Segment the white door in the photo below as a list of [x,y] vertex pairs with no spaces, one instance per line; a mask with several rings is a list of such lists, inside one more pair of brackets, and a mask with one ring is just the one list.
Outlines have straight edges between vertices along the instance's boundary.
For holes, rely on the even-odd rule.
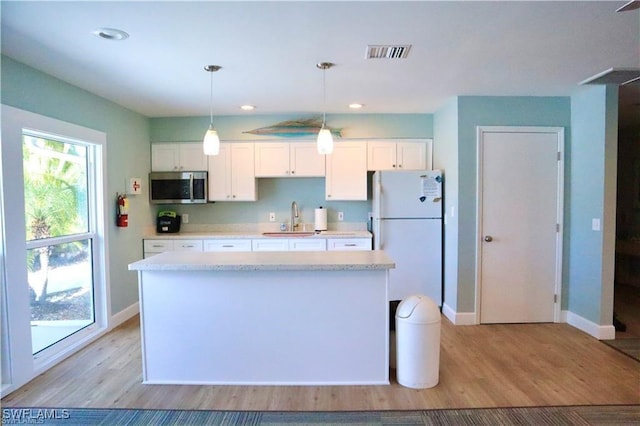
[[562,198],[563,166],[562,158],[563,128],[479,127],[478,132],[478,150],[479,154],[478,177],[478,257],[478,284],[480,323],[550,322],[559,320],[559,304],[562,240],[560,231],[562,224]]

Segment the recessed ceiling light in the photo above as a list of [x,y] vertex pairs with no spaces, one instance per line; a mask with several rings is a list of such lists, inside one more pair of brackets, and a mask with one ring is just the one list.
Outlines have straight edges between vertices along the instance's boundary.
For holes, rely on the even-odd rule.
[[97,37],[108,40],[123,40],[128,38],[129,34],[121,30],[112,28],[100,28],[91,32]]
[[256,107],[253,105],[243,105],[239,108],[245,111],[251,111],[255,109]]
[[364,105],[360,103],[351,103],[350,105],[349,103],[349,108],[352,109],[359,109],[363,107]]

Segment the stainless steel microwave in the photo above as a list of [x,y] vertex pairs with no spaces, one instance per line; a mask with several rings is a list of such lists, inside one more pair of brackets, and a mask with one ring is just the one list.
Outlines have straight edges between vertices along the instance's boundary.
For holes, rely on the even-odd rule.
[[182,171],[180,172],[151,172],[149,175],[149,186],[150,202],[153,204],[182,204],[207,203],[207,171]]

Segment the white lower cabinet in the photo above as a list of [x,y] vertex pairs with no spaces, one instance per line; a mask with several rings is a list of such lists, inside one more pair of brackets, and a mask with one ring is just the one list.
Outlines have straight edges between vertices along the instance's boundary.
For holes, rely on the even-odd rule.
[[203,251],[203,241],[198,239],[190,239],[186,240],[180,239],[168,239],[164,240],[160,239],[147,239],[143,241],[143,248],[144,258],[147,258],[153,255],[164,252],[169,251]]
[[214,239],[210,240],[204,240],[204,252],[247,252],[252,251],[252,247],[251,240],[233,239]]
[[326,251],[326,239],[314,239],[297,238],[293,239],[288,239],[288,247],[289,251]]
[[365,238],[354,238],[350,239],[340,238],[328,238],[327,241],[327,251],[338,251],[361,250],[371,250],[371,239]]
[[240,252],[263,251],[310,251],[371,250],[371,239],[367,238],[260,238],[258,239],[155,239],[147,239],[143,240],[144,257],[147,258],[156,254],[168,251],[193,251],[216,252]]
[[255,251],[326,251],[326,239],[319,239],[315,238],[311,239],[303,238],[293,238],[289,239],[285,238],[273,238],[269,239],[258,239],[252,240],[252,250]]
[[289,240],[285,238],[267,238],[263,239],[255,239],[251,241],[252,247],[252,251],[288,251],[289,249],[288,242]]

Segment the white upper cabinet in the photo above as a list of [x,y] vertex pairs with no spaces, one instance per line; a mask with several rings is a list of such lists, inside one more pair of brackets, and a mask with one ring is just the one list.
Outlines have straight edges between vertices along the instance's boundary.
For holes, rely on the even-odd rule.
[[325,156],[318,154],[316,144],[312,142],[292,142],[288,143],[255,143],[255,173],[256,177],[320,177],[325,176]]
[[154,143],[151,147],[151,171],[207,171],[207,159],[203,151],[201,143]]
[[327,201],[338,200],[367,200],[367,145],[363,142],[351,142],[341,141],[334,144],[334,148],[333,153],[326,156],[326,163],[325,196]]
[[254,143],[221,143],[219,155],[213,156],[208,156],[208,201],[255,201],[257,198],[257,190],[254,169]]
[[432,144],[430,140],[392,141],[371,141],[367,143],[367,169],[371,171],[382,170],[427,170],[432,168],[431,154]]

